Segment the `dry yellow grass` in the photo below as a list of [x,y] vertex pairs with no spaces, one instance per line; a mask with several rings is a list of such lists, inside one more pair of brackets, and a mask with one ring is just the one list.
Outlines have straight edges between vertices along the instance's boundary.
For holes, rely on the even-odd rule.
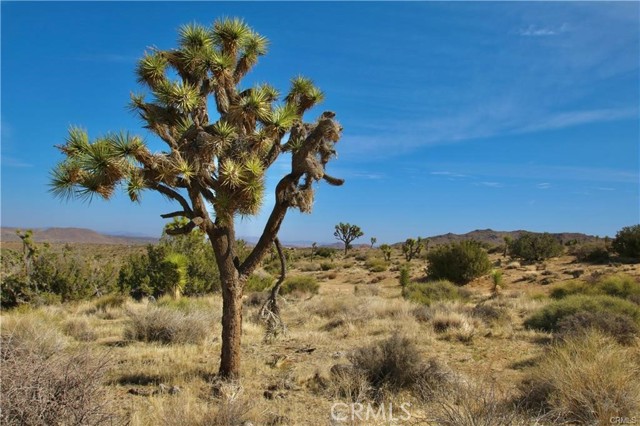
[[[438,412],[441,424],[450,424],[473,412],[495,419],[510,419],[515,424],[527,422],[520,417],[504,415],[510,410],[508,402],[518,394],[517,388],[545,352],[548,334],[524,329],[522,320],[546,303],[547,286],[521,280],[531,267],[503,268],[504,288],[500,296],[492,298],[490,277],[482,278],[468,285],[471,295],[469,302],[435,303],[425,317],[417,318],[414,313],[418,306],[401,298],[401,289],[398,283],[398,257],[393,258],[389,270],[377,273],[369,272],[354,254],[344,260],[339,255],[331,262],[336,266],[330,271],[321,271],[303,262],[292,265],[290,275],[302,274],[316,277],[320,283],[319,295],[288,297],[281,306],[287,334],[270,343],[264,341],[264,327],[256,318],[257,307],[246,306],[244,314],[241,382],[234,387],[222,387],[215,381],[220,347],[220,297],[215,295],[203,299],[157,303],[163,309],[175,309],[203,314],[211,323],[211,335],[199,344],[164,344],[129,341],[124,337],[131,313],[142,313],[150,306],[129,300],[121,306],[96,307],[96,301],[1,314],[3,334],[15,328],[20,321],[34,321],[31,327],[53,333],[67,347],[86,347],[108,351],[114,362],[105,376],[104,387],[115,401],[118,413],[132,425],[201,425],[234,424],[275,425],[404,424],[381,419],[365,421],[354,417],[340,423],[331,419],[332,405],[337,402],[366,402],[366,381],[341,381],[332,376],[331,369],[337,364],[348,365],[350,352],[394,335],[403,335],[412,340],[425,360],[433,358],[449,368],[458,379],[458,386],[448,394],[436,393],[437,399],[425,401],[409,390],[386,394],[383,404],[411,403],[412,424],[428,424]],[[496,384],[495,401],[471,402],[479,385],[488,382]],[[546,262],[545,270],[569,279],[562,271],[576,268],[568,258]],[[419,259],[412,262],[411,278],[423,276],[423,263]],[[491,320],[491,309],[506,313],[502,320]],[[607,267],[584,266],[586,275]],[[95,339],[74,338],[85,332],[94,333]],[[473,312],[478,304],[488,305],[487,312]],[[640,267],[633,265],[630,274],[640,277]],[[629,357],[625,362],[637,364],[638,358]]]

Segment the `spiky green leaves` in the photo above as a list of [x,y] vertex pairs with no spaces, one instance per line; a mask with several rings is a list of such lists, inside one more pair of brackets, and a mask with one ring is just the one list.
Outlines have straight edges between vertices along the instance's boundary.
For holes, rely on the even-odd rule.
[[212,37],[216,45],[220,46],[225,54],[228,54],[235,57],[239,48],[243,43],[252,33],[251,29],[242,19],[236,18],[225,18],[216,21],[213,26]]
[[289,104],[295,107],[299,114],[301,115],[306,111],[324,100],[324,95],[321,90],[314,85],[312,80],[302,76],[298,76],[291,80],[291,88],[289,94],[285,97],[285,101]]
[[210,31],[204,26],[194,23],[190,23],[180,27],[179,32],[179,39],[178,39],[180,47],[184,49],[198,49],[211,47],[213,42]]
[[167,68],[168,62],[165,56],[162,52],[157,51],[150,53],[145,53],[144,57],[139,62],[136,71],[139,83],[145,83],[151,88],[155,87],[166,80],[165,73]]
[[146,148],[140,138],[123,133],[117,134],[109,134],[90,143],[86,131],[73,126],[69,131],[69,135],[64,145],[58,147],[67,157],[54,168],[51,174],[50,190],[56,196],[64,199],[77,198],[91,200],[95,194],[107,199],[111,197],[116,186],[124,179],[130,177],[134,169],[133,158]]
[[243,160],[236,160],[226,159],[221,163],[219,171],[219,180],[225,188],[218,196],[218,201],[215,208],[224,208],[228,211],[236,210],[239,214],[248,215],[256,214],[259,210],[263,201],[264,191],[264,180],[265,170],[261,160],[258,156],[252,155]]
[[195,109],[199,104],[200,100],[198,88],[188,83],[182,82],[170,82],[166,81],[161,84],[154,90],[154,94],[160,103],[161,102],[164,106],[176,108],[184,113],[188,113]]

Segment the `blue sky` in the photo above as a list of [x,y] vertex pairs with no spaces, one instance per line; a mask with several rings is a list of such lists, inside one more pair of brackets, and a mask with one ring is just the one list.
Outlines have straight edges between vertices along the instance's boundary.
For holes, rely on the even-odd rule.
[[[616,3],[489,3],[421,2],[399,3],[202,3],[100,2],[35,3],[1,2],[2,23],[1,166],[2,187],[1,225],[25,227],[76,226],[107,232],[159,235],[164,222],[158,215],[173,210],[169,202],[148,191],[140,204],[132,204],[123,193],[110,202],[61,202],[47,193],[48,171],[62,158],[52,145],[63,142],[69,125],[82,125],[95,137],[108,131],[129,130],[142,134],[155,150],[163,147],[143,130],[140,121],[126,109],[130,91],[139,91],[133,71],[137,60],[149,45],[164,49],[175,47],[177,27],[192,21],[210,25],[219,16],[240,16],[271,41],[269,52],[242,84],[267,81],[286,92],[290,78],[300,73],[312,78],[325,93],[325,102],[306,116],[311,121],[325,109],[334,110],[345,129],[329,171],[347,181],[341,188],[319,185],[312,215],[290,212],[281,231],[281,239],[332,242],[333,226],[339,222],[357,223],[365,233],[364,241],[375,235],[379,242],[395,242],[410,237],[484,229],[582,232],[604,236],[639,221],[640,3]],[[264,213],[253,219],[239,219],[238,236],[258,236],[273,199],[271,189],[289,166],[285,157],[271,169]]]

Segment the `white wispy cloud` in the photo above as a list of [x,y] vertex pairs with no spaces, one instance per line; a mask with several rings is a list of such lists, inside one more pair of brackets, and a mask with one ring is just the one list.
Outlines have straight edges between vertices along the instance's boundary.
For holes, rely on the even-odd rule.
[[497,182],[490,182],[484,181],[482,182],[477,182],[473,184],[476,186],[482,186],[494,188],[501,188],[505,186],[503,183]]
[[585,110],[561,112],[547,116],[542,120],[537,120],[538,122],[527,125],[515,131],[518,133],[526,133],[544,130],[559,129],[592,123],[613,121],[637,117],[638,113],[637,108],[622,108],[620,109],[607,109]]
[[517,32],[520,36],[531,37],[540,37],[553,36],[558,35],[562,33],[567,32],[569,27],[567,23],[563,23],[560,27],[555,28],[551,27],[543,27],[534,25],[530,25],[526,28],[520,28]]
[[20,168],[26,168],[33,167],[33,164],[31,164],[17,158],[12,157],[4,155],[3,155],[1,159],[1,163],[3,167]]
[[466,178],[470,176],[464,174],[446,171],[433,171],[435,172],[430,172],[431,175],[443,176],[461,178]]
[[536,185],[537,188],[543,190],[545,190],[551,188],[552,185],[551,184],[547,182],[543,182]]

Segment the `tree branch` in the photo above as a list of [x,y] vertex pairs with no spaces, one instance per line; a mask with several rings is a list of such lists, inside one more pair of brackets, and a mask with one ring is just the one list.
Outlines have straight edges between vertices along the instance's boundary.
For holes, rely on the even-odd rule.
[[191,222],[187,223],[186,225],[174,228],[167,229],[165,230],[166,234],[171,235],[184,235],[189,233],[196,227],[195,223],[191,221]]
[[191,207],[185,198],[176,191],[168,187],[161,184],[155,183],[150,183],[149,187],[157,191],[166,196],[179,202],[183,208],[185,212],[187,212],[193,215],[193,211]]
[[161,217],[165,219],[176,217],[185,217],[191,219],[193,218],[194,214],[189,212],[183,211],[176,211],[174,212],[169,213],[165,214],[162,214]]
[[259,240],[247,258],[238,268],[240,275],[248,276],[253,272],[263,258],[269,248],[276,238],[281,225],[285,217],[290,204],[289,198],[286,194],[290,191],[295,190],[296,180],[292,174],[288,174],[281,179],[276,188],[276,201]]

